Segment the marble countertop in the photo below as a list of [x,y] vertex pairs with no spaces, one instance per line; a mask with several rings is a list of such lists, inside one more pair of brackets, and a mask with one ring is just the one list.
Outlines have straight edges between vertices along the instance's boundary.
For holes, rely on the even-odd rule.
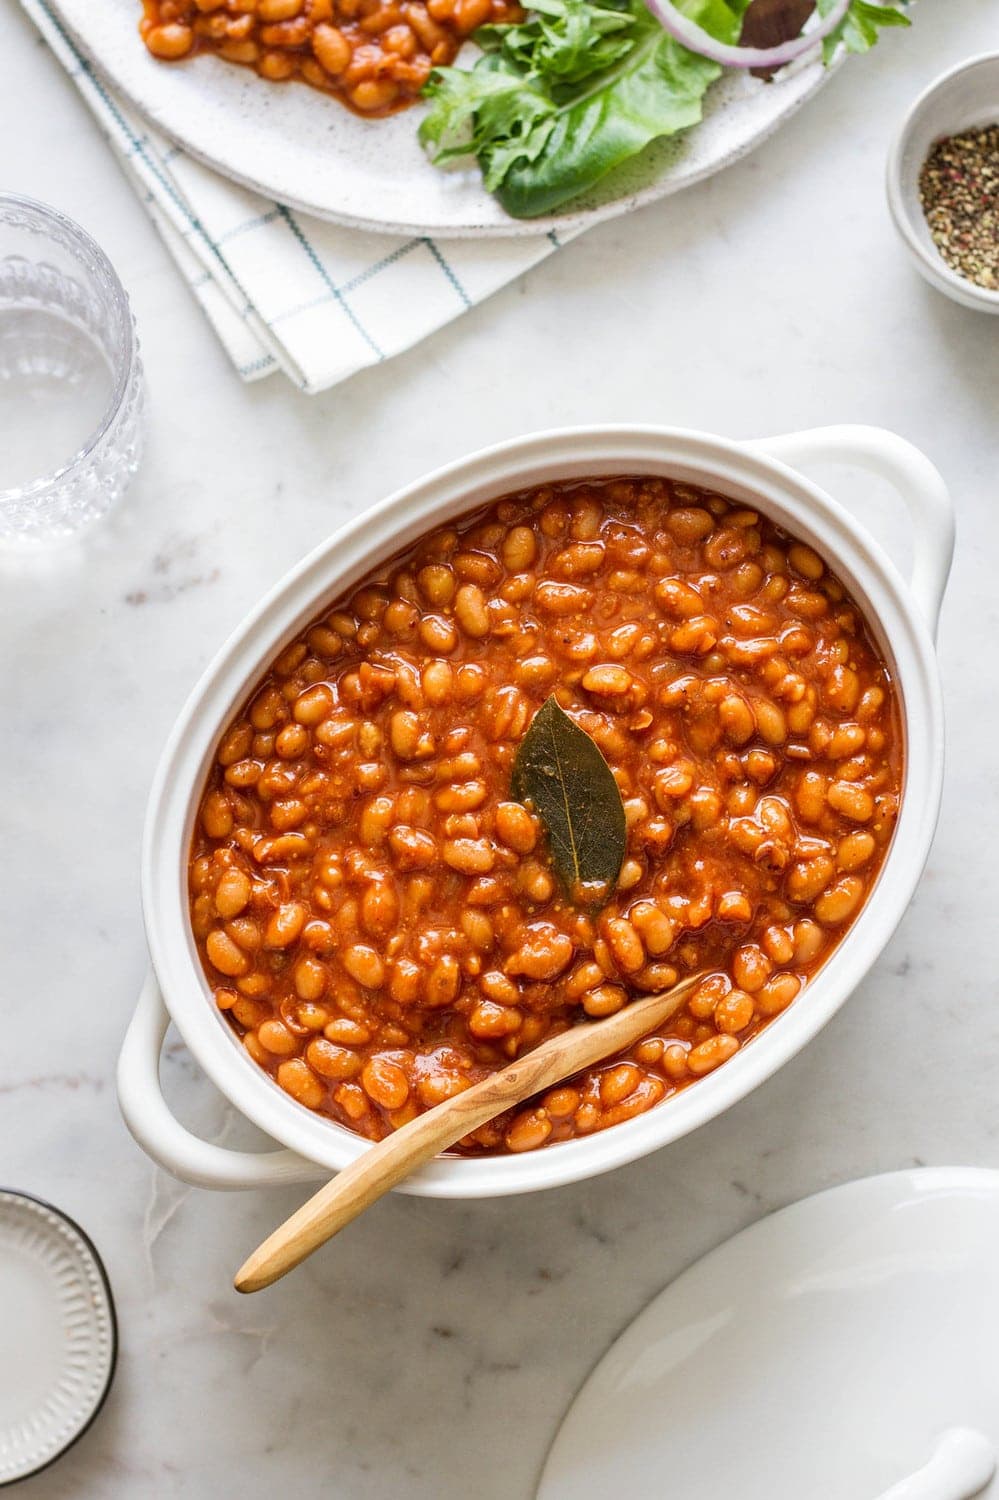
[[[915,277],[892,233],[881,185],[887,144],[905,106],[940,69],[995,44],[994,14],[981,0],[923,0],[911,33],[890,33],[871,58],[851,64],[779,135],[749,159],[681,197],[593,231],[415,350],[318,398],[304,398],[281,381],[241,386],[76,95],[14,5],[1,12],[3,185],[54,202],[81,221],[109,251],[134,301],[148,373],[151,428],[145,466],[122,511],[82,549],[0,567],[1,849],[0,1179],[60,1204],[83,1223],[105,1254],[121,1317],[121,1360],[111,1400],[93,1429],[57,1467],[22,1486],[24,1500],[319,1496],[343,1500],[528,1500],[559,1416],[594,1361],[647,1300],[698,1254],[774,1207],[848,1178],[920,1162],[999,1165],[999,1018],[993,972],[999,803],[995,774],[999,428],[999,323],[949,303]],[[406,479],[474,447],[537,427],[594,420],[666,421],[744,437],[837,421],[879,422],[920,443],[948,477],[959,507],[959,551],[940,638],[951,742],[941,828],[917,900],[872,975],[818,1041],[753,1096],[693,1137],[610,1176],[532,1198],[461,1205],[396,1197],[375,1208],[339,1243],[268,1294],[242,1301],[229,1281],[246,1250],[299,1201],[299,1189],[225,1197],[184,1188],[155,1170],[129,1139],[114,1104],[113,1065],[146,965],[137,889],[137,854],[146,792],[166,731],[204,662],[269,582],[339,523]],[[165,1087],[183,1119],[210,1135],[236,1141],[245,1134],[178,1044],[167,1044]],[[859,473],[838,470],[835,491],[903,558],[906,526],[888,493]]]

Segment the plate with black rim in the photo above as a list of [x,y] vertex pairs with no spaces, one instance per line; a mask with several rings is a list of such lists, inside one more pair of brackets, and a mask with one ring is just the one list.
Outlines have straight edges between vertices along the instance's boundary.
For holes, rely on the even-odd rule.
[[477,168],[441,170],[430,162],[416,138],[422,103],[383,119],[364,119],[305,83],[270,84],[249,69],[205,54],[171,65],[152,59],[138,34],[140,0],[44,0],[48,8],[100,78],[169,139],[232,180],[288,206],[346,226],[383,232],[458,238],[568,234],[657,200],[718,172],[765,140],[823,85],[833,71],[812,55],[784,70],[772,83],[728,73],[707,92],[703,121],[681,135],[658,141],[559,213],[531,219],[513,219],[485,189]]
[[13,1484],[49,1466],[83,1435],[101,1409],[113,1379],[117,1353],[117,1331],[113,1299],[104,1266],[92,1242],[74,1221],[48,1203],[22,1193],[0,1189],[0,1416],[0,1487]]

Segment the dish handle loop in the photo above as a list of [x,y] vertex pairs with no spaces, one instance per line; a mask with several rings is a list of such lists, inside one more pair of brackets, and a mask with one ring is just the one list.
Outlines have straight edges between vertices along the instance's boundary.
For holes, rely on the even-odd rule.
[[117,1069],[118,1098],[124,1120],[135,1140],[156,1163],[184,1182],[198,1187],[231,1190],[313,1181],[325,1175],[321,1167],[290,1150],[282,1149],[257,1153],[235,1151],[200,1139],[182,1126],[169,1109],[161,1089],[159,1073],[160,1055],[170,1019],[154,974],[150,970],[125,1037]]
[[818,462],[850,463],[869,471],[891,483],[905,503],[914,521],[911,589],[934,639],[952,562],[955,536],[954,506],[946,485],[938,470],[918,448],[889,430],[863,425],[838,425],[768,438],[749,445],[797,470]]

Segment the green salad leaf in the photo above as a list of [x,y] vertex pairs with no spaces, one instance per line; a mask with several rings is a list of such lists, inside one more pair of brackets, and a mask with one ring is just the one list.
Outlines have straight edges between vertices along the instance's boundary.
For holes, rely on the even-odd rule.
[[[478,160],[486,184],[512,216],[533,217],[560,207],[660,136],[671,135],[700,121],[704,93],[723,70],[715,63],[688,51],[665,33],[640,0],[539,0],[523,23],[481,28],[474,37],[484,54],[470,71],[455,67],[436,69],[425,90],[432,103],[419,134],[438,162],[472,156]],[[730,43],[737,40],[747,0],[687,0],[683,8],[711,33]]]
[[[483,54],[471,68],[435,68],[424,91],[431,104],[419,136],[437,163],[474,158],[482,171],[484,183],[513,217],[528,218],[552,212],[582,193],[655,140],[685,130],[702,119],[704,94],[724,70],[678,43],[663,30],[641,0],[528,0],[528,13],[524,22],[480,27],[473,37]],[[827,42],[827,59],[843,44],[850,51],[867,51],[883,26],[909,24],[903,12],[891,6],[853,0],[848,14]],[[710,35],[726,43],[737,44],[751,0],[680,0],[681,8]],[[835,0],[817,0],[820,13],[826,13]]]
[[[869,51],[877,42],[880,29],[884,27],[911,25],[910,18],[900,6],[869,3],[869,0],[853,0],[841,25],[824,40],[823,47],[824,58],[827,64],[833,59],[841,43],[848,52],[859,54]],[[827,14],[836,0],[818,0],[818,10],[821,15]],[[909,0],[899,0],[903,7]]]

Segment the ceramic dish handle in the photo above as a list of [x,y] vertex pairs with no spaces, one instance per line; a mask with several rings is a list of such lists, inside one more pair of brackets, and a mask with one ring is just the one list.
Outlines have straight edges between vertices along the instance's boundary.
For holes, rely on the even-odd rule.
[[942,1434],[928,1462],[921,1468],[879,1496],[877,1500],[973,1500],[991,1480],[996,1470],[996,1454],[988,1438],[977,1429],[953,1428]]
[[768,456],[798,469],[816,462],[852,463],[885,479],[896,489],[912,515],[914,560],[910,588],[934,637],[953,558],[955,525],[953,505],[947,488],[938,470],[920,450],[891,431],[862,425],[843,425],[768,438],[752,445]]
[[317,1180],[326,1174],[318,1165],[285,1148],[257,1153],[235,1151],[201,1140],[180,1124],[171,1112],[162,1093],[159,1074],[160,1054],[170,1019],[154,974],[150,971],[125,1038],[118,1065],[117,1085],[120,1108],[129,1130],[147,1155],[177,1178],[195,1186],[217,1189],[241,1189]]

